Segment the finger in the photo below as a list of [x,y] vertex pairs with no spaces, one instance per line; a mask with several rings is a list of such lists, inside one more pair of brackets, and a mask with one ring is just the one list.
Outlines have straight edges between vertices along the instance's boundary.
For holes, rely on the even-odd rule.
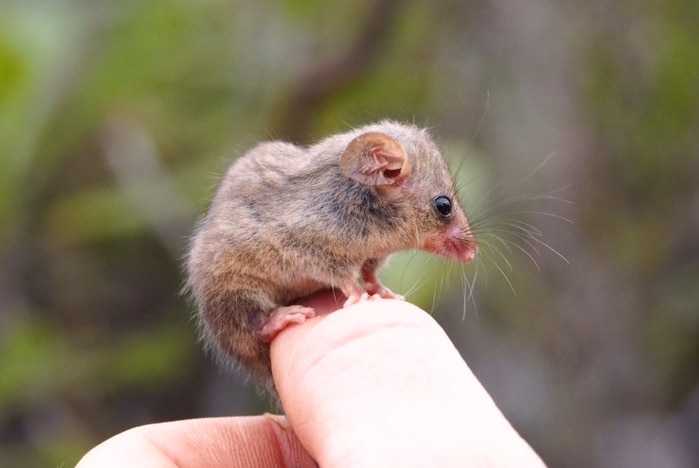
[[275,381],[288,418],[302,443],[321,466],[481,466],[489,463],[495,466],[541,466],[540,460],[508,423],[462,359],[441,328],[427,313],[408,303],[392,300],[377,300],[358,304],[308,321],[301,326],[286,328],[272,343],[272,359]]
[[294,434],[289,428],[284,417],[266,415],[262,416],[197,419],[154,424],[135,428],[117,435],[99,445],[86,454],[78,464],[78,468],[141,467],[275,467],[284,466],[315,467],[316,465],[303,448]]

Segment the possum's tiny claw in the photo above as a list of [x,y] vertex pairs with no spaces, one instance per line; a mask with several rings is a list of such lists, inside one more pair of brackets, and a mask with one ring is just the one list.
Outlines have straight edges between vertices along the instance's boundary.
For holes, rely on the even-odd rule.
[[271,342],[275,336],[289,325],[293,323],[302,323],[307,319],[315,317],[315,309],[299,305],[292,305],[274,309],[271,315],[263,325],[260,332],[262,339],[267,342]]
[[343,305],[343,307],[348,307],[359,302],[363,301],[368,299],[369,295],[367,291],[353,278],[349,278],[341,282],[340,288],[346,298],[346,300]]
[[354,294],[350,295],[344,303],[342,308],[345,308],[360,302],[364,301],[369,300],[369,294],[366,292],[364,292],[360,294]]
[[373,296],[376,295],[384,299],[404,300],[404,297],[400,295],[394,293],[390,290],[377,282],[367,282],[364,286],[367,292]]

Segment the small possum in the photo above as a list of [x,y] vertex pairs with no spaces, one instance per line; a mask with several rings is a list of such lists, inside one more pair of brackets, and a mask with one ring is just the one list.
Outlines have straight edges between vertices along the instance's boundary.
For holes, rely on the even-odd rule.
[[344,307],[374,297],[403,299],[381,285],[376,272],[390,254],[400,250],[420,249],[465,262],[475,258],[477,247],[466,217],[457,200],[454,183],[444,158],[426,130],[412,125],[385,120],[344,133],[331,136],[308,148],[278,141],[261,143],[233,163],[224,177],[208,213],[199,224],[187,260],[187,285],[197,306],[199,323],[204,340],[223,361],[240,365],[248,371],[261,387],[276,397],[271,370],[269,344],[276,334],[292,323],[301,323],[314,316],[314,309],[297,304],[300,299],[320,290],[337,288],[347,298]]

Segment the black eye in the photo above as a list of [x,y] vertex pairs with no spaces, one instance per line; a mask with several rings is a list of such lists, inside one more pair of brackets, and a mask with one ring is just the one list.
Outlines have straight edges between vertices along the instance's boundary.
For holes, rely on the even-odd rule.
[[452,212],[452,202],[448,197],[444,196],[439,196],[433,200],[433,205],[437,212],[443,217],[447,218],[451,216]]

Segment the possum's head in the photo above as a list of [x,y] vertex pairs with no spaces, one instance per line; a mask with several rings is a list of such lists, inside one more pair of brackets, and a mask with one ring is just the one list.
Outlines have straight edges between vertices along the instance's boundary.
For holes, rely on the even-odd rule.
[[349,144],[340,159],[340,169],[343,174],[361,184],[373,188],[380,196],[405,207],[401,212],[401,231],[410,237],[408,247],[413,247],[465,262],[472,260],[477,252],[476,242],[465,214],[458,201],[451,173],[439,149],[425,130],[412,126],[391,122],[382,122],[363,129]]

